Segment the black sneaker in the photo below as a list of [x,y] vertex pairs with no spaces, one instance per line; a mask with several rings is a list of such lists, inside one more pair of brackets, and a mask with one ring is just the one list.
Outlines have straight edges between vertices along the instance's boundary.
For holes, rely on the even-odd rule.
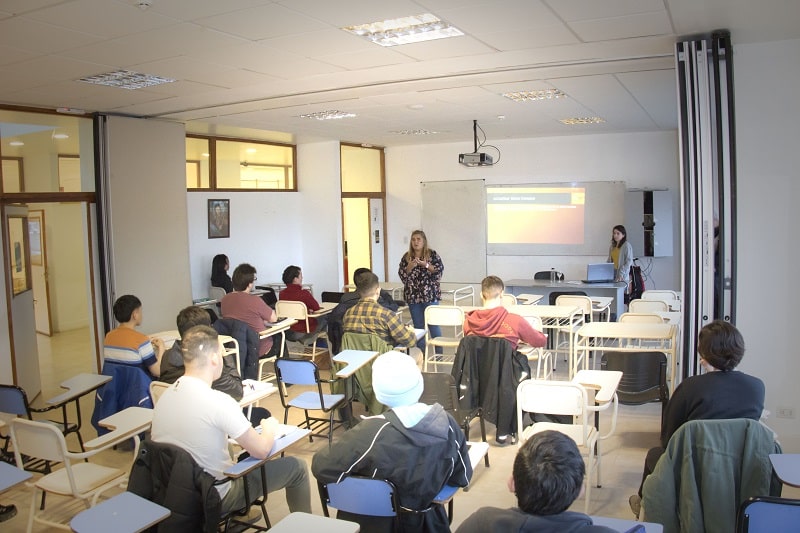
[[17,512],[15,505],[11,505],[7,506],[0,505],[0,522],[6,521],[16,516]]

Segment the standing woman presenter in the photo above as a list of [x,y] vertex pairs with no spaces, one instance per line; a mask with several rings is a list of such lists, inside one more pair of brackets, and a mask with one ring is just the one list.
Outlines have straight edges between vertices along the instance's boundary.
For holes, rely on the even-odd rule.
[[633,252],[631,244],[627,242],[626,238],[627,234],[625,227],[622,225],[613,226],[611,244],[607,262],[613,262],[615,270],[615,281],[620,281],[630,285],[630,269],[633,265]]
[[[418,329],[425,329],[424,313],[426,308],[431,305],[438,305],[441,295],[440,283],[444,268],[441,258],[436,252],[428,247],[427,237],[422,230],[414,230],[411,235],[408,252],[404,254],[400,262],[398,274],[404,285],[404,298],[409,307],[414,327]],[[439,326],[432,326],[430,333],[432,337],[442,336]],[[420,349],[425,350],[424,338],[416,343]]]

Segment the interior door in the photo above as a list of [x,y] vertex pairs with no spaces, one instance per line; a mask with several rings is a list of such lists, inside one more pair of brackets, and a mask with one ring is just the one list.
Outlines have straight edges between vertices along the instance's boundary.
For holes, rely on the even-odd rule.
[[10,317],[13,340],[13,350],[12,359],[15,369],[15,383],[25,389],[30,401],[41,392],[41,384],[37,341],[36,336],[32,284],[30,280],[30,257],[29,240],[27,231],[28,207],[7,204],[4,208],[3,226],[5,241],[4,257],[6,268],[7,293],[10,303]]
[[47,258],[45,222],[45,214],[43,210],[29,210],[28,226],[34,310],[36,328],[37,332],[48,336],[52,336],[52,321],[50,311],[49,285],[47,271]]
[[377,274],[381,280],[385,279],[386,274],[385,255],[384,216],[383,199],[377,198],[369,198],[369,209],[370,225],[369,229],[371,256],[371,270]]

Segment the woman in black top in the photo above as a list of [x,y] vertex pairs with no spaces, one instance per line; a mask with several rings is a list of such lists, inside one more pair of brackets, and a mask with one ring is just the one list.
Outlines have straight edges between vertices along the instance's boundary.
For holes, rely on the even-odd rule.
[[228,293],[233,291],[232,281],[227,272],[229,268],[229,262],[228,257],[224,254],[218,254],[213,258],[212,263],[211,285],[214,287],[219,287],[224,289]]

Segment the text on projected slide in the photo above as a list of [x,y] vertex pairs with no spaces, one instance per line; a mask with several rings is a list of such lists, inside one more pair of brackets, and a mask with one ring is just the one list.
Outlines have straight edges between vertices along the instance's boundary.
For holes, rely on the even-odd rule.
[[532,244],[584,244],[585,189],[580,187],[487,187],[487,243]]

